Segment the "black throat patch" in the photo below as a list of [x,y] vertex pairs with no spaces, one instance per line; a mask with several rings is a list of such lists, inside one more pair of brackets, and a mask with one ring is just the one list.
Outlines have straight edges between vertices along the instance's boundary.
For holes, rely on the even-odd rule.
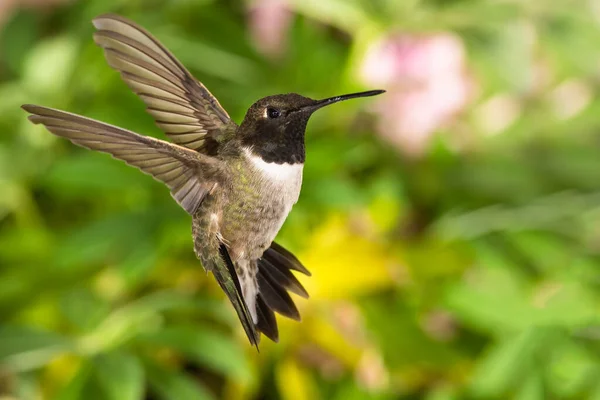
[[256,126],[254,130],[251,134],[242,135],[242,142],[243,146],[252,148],[254,154],[261,157],[265,162],[270,163],[285,164],[283,163],[293,164],[304,163],[305,159],[305,148],[304,139],[306,124],[308,118],[301,120],[292,121],[284,126],[280,127],[274,124],[267,124]]

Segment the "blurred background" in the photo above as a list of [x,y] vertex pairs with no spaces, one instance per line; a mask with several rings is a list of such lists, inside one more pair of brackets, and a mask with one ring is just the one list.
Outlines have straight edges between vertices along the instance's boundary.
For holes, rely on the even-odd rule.
[[[205,0],[0,0],[0,395],[2,399],[96,399],[119,400],[154,399],[351,399],[600,399],[600,0],[257,0],[252,2]],[[259,353],[247,343],[231,307],[212,278],[203,271],[192,250],[190,219],[161,184],[108,156],[81,149],[28,122],[20,104],[34,103],[68,110],[163,139],[143,105],[106,63],[100,49],[93,44],[91,18],[114,11],[138,22],[160,39],[213,93],[238,123],[254,100],[270,94],[294,92],[317,98],[370,89],[387,89],[386,95],[337,104],[314,115],[308,125],[304,191],[277,239],[300,258],[314,276],[300,278],[311,295],[310,300],[296,299],[303,317],[301,324],[280,318],[280,344],[263,339]]]

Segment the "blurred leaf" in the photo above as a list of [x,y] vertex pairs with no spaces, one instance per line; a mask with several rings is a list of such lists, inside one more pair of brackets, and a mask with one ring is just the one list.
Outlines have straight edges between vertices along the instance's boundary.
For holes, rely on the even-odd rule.
[[143,283],[152,269],[156,266],[157,258],[156,249],[148,245],[139,245],[119,265],[119,271],[122,275],[127,285],[133,288]]
[[[0,0],[0,319],[0,394],[25,399],[114,399],[293,398],[455,399],[467,397],[493,399],[600,399],[598,334],[600,298],[600,114],[598,1],[360,0],[258,1],[252,2],[129,0],[47,1],[6,7]],[[238,337],[239,323],[213,278],[206,279],[190,245],[190,218],[172,201],[165,186],[108,156],[82,150],[29,122],[19,105],[32,102],[79,113],[165,140],[140,101],[105,60],[92,38],[91,18],[106,12],[117,12],[141,24],[168,46],[239,122],[255,99],[277,93],[295,92],[314,98],[380,87],[389,91],[382,97],[340,104],[311,116],[306,135],[307,158],[302,195],[277,238],[296,253],[314,276],[299,276],[312,298],[298,301],[303,323],[278,319],[281,343],[263,342],[258,356]],[[452,98],[452,79],[468,82],[468,105],[444,119],[437,132],[393,134],[395,124],[404,125],[403,106],[410,103],[412,116],[423,118],[440,107],[438,95],[420,105],[413,95],[436,86]],[[437,46],[435,38],[449,36],[465,43],[465,64],[453,69],[462,53]],[[282,39],[279,57],[263,54],[256,40]],[[365,64],[383,38],[391,40],[367,78]],[[425,152],[406,154],[397,143],[430,140]]]
[[99,219],[74,231],[63,240],[57,250],[57,266],[65,269],[72,268],[76,269],[83,265],[89,268],[95,267],[95,263],[110,261],[110,257],[119,258],[136,248],[145,244],[149,237],[153,232],[153,219],[150,213],[131,212],[118,215],[112,215],[105,219]]
[[95,373],[106,395],[106,400],[140,400],[144,398],[144,371],[141,363],[136,357],[126,353],[120,352],[104,353],[94,359]]
[[0,49],[2,49],[1,56],[2,62],[10,69],[12,73],[17,75],[21,74],[23,61],[30,49],[34,44],[39,32],[39,22],[37,16],[29,11],[21,10],[14,13],[12,17],[0,31]]
[[151,180],[151,177],[145,177],[136,170],[106,155],[89,152],[78,151],[78,156],[58,159],[53,166],[43,178],[43,182],[50,188],[62,195],[72,195],[85,196],[94,193],[120,191],[124,191],[140,184],[146,179]]
[[76,288],[65,292],[61,300],[61,309],[70,322],[84,331],[89,330],[99,323],[102,318],[106,316],[109,310],[108,305],[96,296],[88,288]]
[[55,397],[56,400],[75,400],[80,399],[83,397],[95,399],[99,399],[96,392],[86,390],[86,386],[90,384],[90,379],[92,375],[92,367],[88,362],[84,362],[79,368],[75,375],[59,392]]
[[547,367],[549,379],[547,385],[550,391],[563,398],[571,398],[580,396],[598,379],[598,367],[597,360],[586,348],[564,338],[561,344],[554,346],[553,350],[549,356],[549,361]]
[[37,396],[39,397],[39,380],[37,372],[31,372],[27,371],[29,372],[20,373],[19,378],[16,383],[14,389],[13,387],[12,394],[18,399],[33,399]]
[[590,400],[600,400],[600,384],[597,384],[595,388],[592,391],[590,395]]
[[360,190],[361,189],[348,179],[337,177],[339,178],[333,178],[315,180],[309,185],[317,185],[318,190],[313,190],[314,201],[323,205],[340,210],[341,209],[350,208],[362,204],[364,201],[364,197]]
[[71,36],[58,36],[53,38],[44,40],[33,47],[30,51],[25,61],[23,79],[24,84],[34,92],[45,93],[54,93],[62,91],[66,89],[77,54],[77,42]]
[[184,325],[173,325],[143,336],[139,339],[154,346],[165,346],[183,353],[201,366],[206,367],[242,382],[246,382],[250,379],[249,370],[249,365],[239,344],[221,332],[212,330],[202,326]]
[[458,400],[459,398],[455,392],[452,388],[441,386],[443,387],[436,388],[430,391],[425,399],[426,400]]
[[538,373],[530,373],[527,377],[524,384],[515,396],[515,400],[543,400],[547,398],[545,393],[543,381]]
[[57,355],[72,348],[72,344],[69,340],[54,333],[37,330],[27,327],[0,326],[0,364],[4,364],[16,370],[26,370],[39,367],[46,363]]
[[156,393],[162,400],[212,400],[216,398],[198,381],[184,374],[165,369],[155,364],[150,363],[146,363],[146,371],[149,378],[149,383],[152,391]]
[[81,348],[86,352],[93,354],[114,348],[143,332],[150,330],[160,322],[159,318],[162,312],[172,309],[194,309],[194,300],[172,292],[157,292],[136,300],[116,310],[110,314],[89,334],[81,338],[80,343]]
[[340,389],[336,395],[333,399],[338,400],[383,400],[392,399],[395,397],[384,394],[386,393],[381,393],[377,390],[369,389],[361,387],[355,380],[350,382],[343,382],[345,383]]
[[533,67],[534,35],[533,28],[527,21],[516,21],[509,23],[499,29],[495,38],[496,41],[488,54],[491,56],[492,64],[495,68],[500,78],[508,84],[510,90],[523,93],[530,89],[534,82]]
[[[495,345],[483,358],[476,369],[471,382],[471,389],[475,395],[485,397],[506,393],[519,382],[531,375],[531,370],[536,368],[533,359],[535,351],[551,344],[544,340],[545,332],[533,328]],[[531,389],[535,393],[536,381],[527,384],[525,394],[529,395]],[[533,389],[528,388],[531,383]]]
[[[243,83],[256,78],[257,72],[255,67],[252,62],[237,55],[226,52],[217,48],[214,48],[200,42],[196,39],[192,41],[181,37],[169,36],[163,34],[164,41],[171,44],[170,48],[177,52],[181,61],[186,65],[199,71],[204,74],[210,74],[222,78]],[[192,57],[187,55],[195,55]]]
[[344,29],[350,32],[360,27],[369,26],[369,18],[364,13],[357,1],[349,1],[345,2],[338,0],[331,0],[315,1],[317,0],[302,1],[294,0],[293,4],[298,11],[307,15],[319,21],[333,25],[340,29]]
[[[391,294],[380,294],[361,302],[366,327],[372,342],[376,343],[381,352],[386,366],[393,371],[402,371],[414,365],[423,363],[429,365],[428,370],[439,374],[446,373],[461,359],[460,352],[456,349],[448,346],[442,341],[426,331],[425,316],[417,315],[411,306],[410,300]],[[445,331],[449,330],[451,339],[453,329],[451,320],[448,328],[443,325],[438,329]]]

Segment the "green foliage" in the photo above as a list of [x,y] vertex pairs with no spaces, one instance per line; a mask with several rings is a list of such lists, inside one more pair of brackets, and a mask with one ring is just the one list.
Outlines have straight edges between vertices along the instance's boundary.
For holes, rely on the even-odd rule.
[[[281,56],[262,56],[250,34],[247,4],[239,1],[159,1],[91,0],[55,5],[51,10],[21,9],[5,14],[0,30],[0,395],[21,399],[169,399],[260,398],[309,399],[600,399],[600,187],[598,67],[600,35],[595,1],[377,0],[289,0],[293,13]],[[231,308],[211,276],[205,274],[193,253],[189,219],[159,183],[110,157],[77,148],[27,121],[20,104],[36,103],[71,111],[157,137],[163,137],[137,99],[109,66],[92,40],[91,18],[104,12],[118,12],[151,30],[212,92],[238,123],[253,100],[270,94],[296,92],[317,98],[368,88],[360,78],[361,65],[369,47],[390,33],[454,32],[465,43],[468,75],[477,89],[469,104],[451,123],[444,125],[423,153],[410,156],[377,133],[379,114],[367,112],[371,100],[343,103],[315,115],[309,124],[303,192],[278,238],[314,273],[311,278],[300,277],[312,298],[298,301],[303,320],[300,324],[280,319],[281,343],[273,344],[264,339],[258,353],[246,343]]]

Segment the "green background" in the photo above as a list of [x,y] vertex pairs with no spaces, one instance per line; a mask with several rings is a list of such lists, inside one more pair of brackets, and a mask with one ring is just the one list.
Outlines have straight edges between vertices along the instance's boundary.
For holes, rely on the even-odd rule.
[[[247,4],[235,1],[187,0],[169,1],[84,0],[8,11],[0,31],[0,395],[10,399],[319,399],[600,399],[600,101],[600,5],[599,1],[385,0],[295,0],[282,54],[274,59],[260,54],[249,32]],[[392,32],[408,34],[455,33],[465,44],[468,72],[476,88],[469,103],[451,124],[443,125],[422,154],[409,156],[377,134],[377,113],[368,112],[375,99],[354,100],[322,110],[309,121],[303,192],[278,238],[300,258],[314,276],[300,278],[312,296],[308,301],[298,299],[302,323],[279,319],[281,340],[277,345],[263,338],[259,353],[248,345],[232,310],[211,276],[207,276],[193,255],[189,216],[175,204],[161,184],[110,157],[80,149],[28,122],[20,104],[35,103],[79,113],[149,135],[163,137],[140,102],[104,60],[101,50],[93,44],[91,18],[106,12],[117,12],[140,23],[158,37],[213,93],[237,123],[255,99],[277,93],[295,92],[316,98],[369,89],[387,89],[361,83],[357,71],[369,45]],[[486,134],[481,121],[492,99],[508,99],[517,111],[513,120],[494,135]],[[575,99],[559,89],[576,87]],[[581,101],[575,113],[560,112]]]

